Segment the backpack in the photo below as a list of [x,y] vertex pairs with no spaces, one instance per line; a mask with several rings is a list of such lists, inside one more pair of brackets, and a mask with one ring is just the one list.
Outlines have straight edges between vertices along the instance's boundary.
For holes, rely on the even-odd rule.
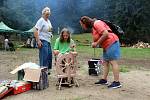
[[[112,32],[120,36],[120,35],[124,35],[124,32],[121,27],[121,28],[117,25],[107,20],[100,20],[104,22],[110,27],[111,30],[108,30],[108,32]],[[111,31],[112,30],[112,31]]]

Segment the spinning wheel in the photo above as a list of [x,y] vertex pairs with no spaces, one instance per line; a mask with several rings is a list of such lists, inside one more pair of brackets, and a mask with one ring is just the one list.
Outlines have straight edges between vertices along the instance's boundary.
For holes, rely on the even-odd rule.
[[[56,65],[56,69],[58,80],[57,84],[56,84],[58,87],[58,89],[61,89],[61,85],[64,84],[68,84],[69,86],[74,85],[79,86],[79,85],[76,79],[75,79],[77,67],[77,63],[74,55],[70,53],[65,53],[67,54],[62,54],[58,55]],[[65,79],[64,83],[63,81],[62,83],[63,79]]]

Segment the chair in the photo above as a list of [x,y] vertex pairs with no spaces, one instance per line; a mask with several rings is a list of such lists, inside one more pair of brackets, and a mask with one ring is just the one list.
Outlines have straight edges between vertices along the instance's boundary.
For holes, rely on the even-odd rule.
[[56,85],[57,86],[60,91],[62,84],[66,84],[70,86],[74,85],[78,87],[79,85],[75,77],[76,77],[77,63],[76,59],[76,55],[72,53],[67,53],[63,54],[59,54],[57,57],[56,66],[57,77],[58,79]]

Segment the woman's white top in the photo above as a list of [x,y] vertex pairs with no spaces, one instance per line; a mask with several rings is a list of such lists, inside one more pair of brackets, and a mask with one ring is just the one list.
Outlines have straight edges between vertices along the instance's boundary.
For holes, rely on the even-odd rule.
[[52,26],[50,21],[49,20],[48,18],[47,22],[42,16],[37,22],[35,26],[36,29],[38,29],[38,34],[39,32],[38,36],[39,34],[39,39],[44,40],[48,42],[52,42],[49,40],[51,40],[52,36],[52,31],[51,33],[52,29]]

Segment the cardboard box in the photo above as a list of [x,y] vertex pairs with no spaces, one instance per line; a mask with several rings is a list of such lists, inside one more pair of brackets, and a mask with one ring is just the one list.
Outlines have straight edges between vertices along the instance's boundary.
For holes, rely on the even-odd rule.
[[25,69],[25,74],[23,80],[26,81],[35,82],[39,82],[40,78],[41,71],[40,67],[39,69],[34,69],[29,68]]
[[25,63],[17,67],[12,71],[9,73],[14,74],[18,72],[18,71],[24,69],[28,68],[35,69],[39,69],[40,67],[40,66],[34,63],[30,62],[26,63]]
[[41,90],[45,89],[49,87],[48,73],[48,68],[47,67],[43,67],[42,69],[41,67],[41,74],[40,75],[39,82],[33,82],[32,87],[33,89],[37,90]]
[[40,78],[41,71],[42,67],[41,69],[40,66],[39,66],[34,63],[24,63],[24,64],[18,67],[9,73],[14,74],[22,70],[24,70],[24,73],[22,73],[18,74],[18,79],[20,80],[21,79],[22,81],[22,77],[24,81],[37,82],[39,82]]
[[31,90],[31,83],[27,83],[27,82],[23,84],[16,84],[16,86],[13,91],[13,94],[17,94],[25,92]]

